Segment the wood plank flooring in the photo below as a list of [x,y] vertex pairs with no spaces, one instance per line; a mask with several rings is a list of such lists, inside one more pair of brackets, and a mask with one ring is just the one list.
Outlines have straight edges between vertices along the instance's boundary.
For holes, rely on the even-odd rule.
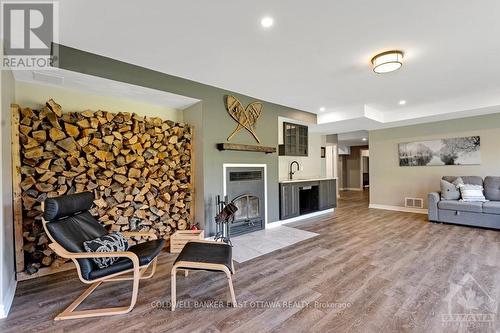
[[[203,272],[193,272],[186,278],[178,276],[178,298],[182,305],[173,313],[167,308],[170,297],[170,270],[175,255],[165,254],[160,257],[159,270],[153,279],[141,282],[137,305],[131,313],[119,316],[57,322],[51,320],[86,288],[71,271],[19,283],[9,318],[0,321],[0,332],[219,332],[491,332],[500,329],[500,316],[493,313],[493,322],[444,324],[442,315],[448,314],[448,304],[445,299],[450,290],[450,282],[458,283],[468,272],[492,299],[500,301],[500,232],[488,230],[427,222],[426,215],[368,209],[367,193],[345,191],[334,214],[296,223],[295,227],[321,234],[316,237],[237,265],[234,283],[239,308],[226,307],[227,294],[226,281],[222,274]],[[84,308],[125,304],[131,295],[127,282],[105,284],[84,304]],[[157,303],[164,304],[165,308],[158,307]]]

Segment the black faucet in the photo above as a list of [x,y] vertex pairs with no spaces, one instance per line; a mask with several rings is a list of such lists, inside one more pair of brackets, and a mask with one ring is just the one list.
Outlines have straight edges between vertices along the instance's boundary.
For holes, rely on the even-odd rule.
[[[289,180],[293,180],[293,174],[296,172],[300,170],[300,166],[298,162],[297,161],[293,161],[290,163],[289,170]],[[295,164],[297,165],[297,169],[294,173],[293,169],[293,165]]]

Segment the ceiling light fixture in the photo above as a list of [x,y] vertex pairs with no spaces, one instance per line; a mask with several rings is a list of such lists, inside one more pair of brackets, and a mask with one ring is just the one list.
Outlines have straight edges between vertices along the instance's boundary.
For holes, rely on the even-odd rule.
[[362,141],[367,141],[367,138],[362,138]]
[[324,112],[326,110],[325,107],[320,107],[319,110],[320,112]]
[[374,56],[371,60],[373,67],[373,71],[378,74],[386,73],[394,71],[398,69],[402,66],[403,55],[403,51],[392,50],[394,51],[387,51]]
[[405,105],[406,104],[406,100],[400,100],[399,103],[399,105]]
[[271,17],[265,17],[261,19],[261,23],[262,27],[267,28],[268,28],[272,27],[274,23],[274,19]]

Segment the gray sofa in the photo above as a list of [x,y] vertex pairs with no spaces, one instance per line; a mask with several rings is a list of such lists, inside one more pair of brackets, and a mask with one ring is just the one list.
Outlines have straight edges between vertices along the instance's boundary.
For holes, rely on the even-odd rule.
[[[429,221],[450,223],[457,224],[489,228],[500,229],[500,177],[485,177],[484,182],[481,177],[475,176],[462,176],[464,183],[467,184],[482,185],[484,188],[484,192],[487,202],[463,202],[459,200],[442,200],[440,192],[433,192],[428,195],[428,213]],[[446,176],[441,179],[452,182],[458,177],[450,176]]]

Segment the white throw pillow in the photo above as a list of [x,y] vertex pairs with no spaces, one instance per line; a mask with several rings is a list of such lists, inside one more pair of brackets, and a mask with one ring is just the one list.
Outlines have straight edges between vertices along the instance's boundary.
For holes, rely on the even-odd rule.
[[459,187],[461,195],[461,201],[472,202],[483,202],[487,201],[484,195],[483,190],[483,186],[479,185],[463,184],[465,185],[459,185]]

